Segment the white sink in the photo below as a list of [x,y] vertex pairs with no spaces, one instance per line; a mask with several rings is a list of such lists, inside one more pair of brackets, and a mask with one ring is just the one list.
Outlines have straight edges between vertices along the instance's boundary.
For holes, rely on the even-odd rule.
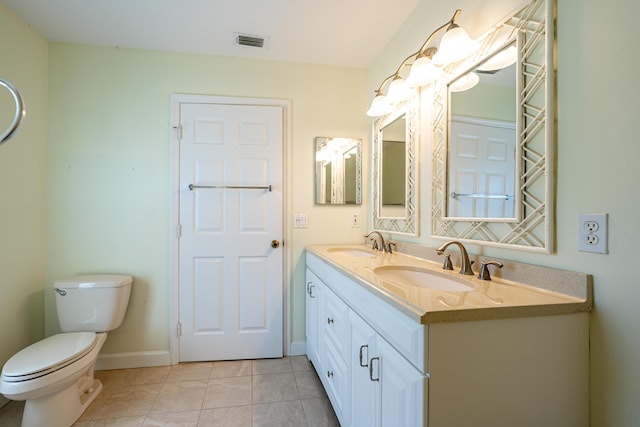
[[335,248],[331,248],[326,251],[332,253],[348,256],[367,257],[372,257],[376,255],[374,251],[363,248],[345,247],[337,247]]
[[399,284],[405,284],[429,289],[446,291],[465,292],[474,290],[474,288],[464,283],[460,280],[440,274],[431,270],[417,267],[405,266],[384,266],[373,269],[374,273],[382,280]]

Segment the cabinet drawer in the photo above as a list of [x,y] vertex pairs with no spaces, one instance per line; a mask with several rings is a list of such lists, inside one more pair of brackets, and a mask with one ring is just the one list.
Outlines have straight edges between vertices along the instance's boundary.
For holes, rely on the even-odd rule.
[[322,325],[325,329],[325,336],[328,341],[328,345],[332,346],[335,350],[336,354],[341,355],[344,362],[348,362],[349,342],[349,325],[348,321],[349,315],[349,307],[329,289],[325,289],[325,294],[324,303],[325,303],[323,320],[321,319]]

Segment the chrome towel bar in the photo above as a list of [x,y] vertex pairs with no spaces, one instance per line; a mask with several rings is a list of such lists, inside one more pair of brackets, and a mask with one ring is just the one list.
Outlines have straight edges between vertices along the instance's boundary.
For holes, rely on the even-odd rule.
[[8,129],[4,133],[0,134],[0,145],[1,145],[13,136],[19,127],[22,120],[26,113],[21,95],[20,94],[16,87],[6,80],[0,79],[0,85],[6,88],[11,94],[14,100],[15,104],[15,114],[13,119]]
[[266,190],[270,192],[272,191],[272,185],[264,186],[225,186],[227,185],[217,186],[201,185],[189,184],[188,188],[191,192],[195,189],[238,189],[261,190]]
[[513,198],[513,196],[509,195],[497,195],[475,194],[467,194],[451,192],[451,198],[455,199],[458,198],[473,198],[496,199],[501,199],[508,200]]

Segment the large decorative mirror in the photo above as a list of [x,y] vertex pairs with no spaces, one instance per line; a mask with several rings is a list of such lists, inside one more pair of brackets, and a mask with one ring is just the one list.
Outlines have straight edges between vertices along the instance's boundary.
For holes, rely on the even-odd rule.
[[418,235],[417,220],[417,208],[418,204],[416,183],[417,167],[417,134],[418,112],[418,96],[414,97],[390,113],[379,118],[374,122],[373,133],[373,229],[396,233],[414,235]]
[[[481,48],[475,56],[462,64],[454,64],[445,69],[445,76],[436,82],[434,100],[432,236],[494,246],[549,252],[553,250],[554,148],[555,131],[554,16],[553,0],[533,0],[504,21],[498,24],[480,38]],[[495,65],[508,55],[518,59],[513,66]]]
[[315,137],[315,200],[318,205],[343,205],[347,204],[356,205],[361,204],[361,160],[362,140],[353,138]]

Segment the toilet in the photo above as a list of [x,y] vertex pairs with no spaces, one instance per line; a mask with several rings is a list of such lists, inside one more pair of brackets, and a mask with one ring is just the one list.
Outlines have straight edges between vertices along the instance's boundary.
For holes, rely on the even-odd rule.
[[125,275],[80,275],[57,281],[53,285],[61,333],[46,338],[20,351],[10,358],[3,367],[0,379],[0,393],[10,400],[26,401],[22,421],[22,427],[68,427],[72,425],[102,390],[102,383],[93,376],[94,366],[99,352],[107,337],[107,332],[118,328],[124,319],[130,296],[132,277]]

